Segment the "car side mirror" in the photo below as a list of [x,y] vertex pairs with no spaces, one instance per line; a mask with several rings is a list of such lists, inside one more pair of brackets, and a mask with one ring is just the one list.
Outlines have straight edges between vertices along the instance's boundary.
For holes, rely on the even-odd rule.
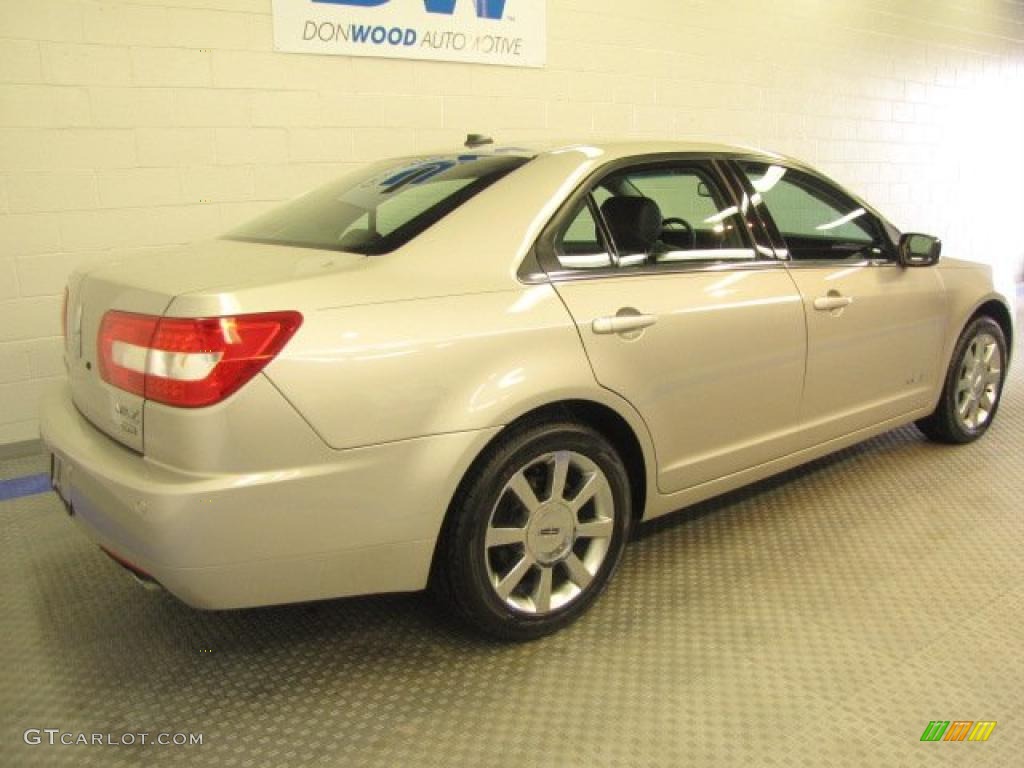
[[901,236],[899,244],[899,261],[904,266],[932,266],[938,262],[941,254],[941,240],[929,235],[918,233],[906,233]]

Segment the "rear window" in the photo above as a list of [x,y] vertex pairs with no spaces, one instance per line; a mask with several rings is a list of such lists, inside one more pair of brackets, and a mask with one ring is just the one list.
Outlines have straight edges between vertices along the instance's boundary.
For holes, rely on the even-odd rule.
[[465,155],[408,158],[377,163],[360,172],[342,178],[271,211],[225,235],[226,239],[353,252],[369,255],[389,252],[402,246],[481,191],[528,161],[527,157],[508,155]]

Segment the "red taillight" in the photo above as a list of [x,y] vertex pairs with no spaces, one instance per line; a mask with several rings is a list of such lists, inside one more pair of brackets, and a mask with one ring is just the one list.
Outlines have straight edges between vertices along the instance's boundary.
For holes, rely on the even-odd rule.
[[99,333],[99,363],[101,377],[113,386],[154,401],[180,407],[201,407],[217,403],[235,392],[267,365],[280,351],[302,324],[302,316],[296,312],[277,312],[213,318],[167,318],[108,310],[104,316]]

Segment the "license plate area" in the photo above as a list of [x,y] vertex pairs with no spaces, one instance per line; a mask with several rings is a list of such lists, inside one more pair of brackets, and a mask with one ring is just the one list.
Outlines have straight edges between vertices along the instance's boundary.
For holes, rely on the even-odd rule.
[[69,515],[73,514],[73,510],[71,502],[71,475],[72,467],[55,454],[51,454],[50,461],[50,470],[51,486],[64,505],[66,510]]

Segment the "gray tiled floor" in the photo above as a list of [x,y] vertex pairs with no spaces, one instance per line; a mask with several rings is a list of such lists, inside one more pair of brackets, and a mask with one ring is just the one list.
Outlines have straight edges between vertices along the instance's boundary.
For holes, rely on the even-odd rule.
[[[1015,765],[1024,749],[1024,516],[1024,363],[1017,363],[997,423],[983,442],[962,449],[930,445],[909,427],[643,529],[611,589],[580,624],[550,639],[518,647],[482,642],[452,627],[419,596],[396,596],[226,613],[196,613],[167,596],[141,591],[77,532],[49,494],[0,504],[0,765],[431,766],[662,766],[699,765],[857,766],[892,765]],[[191,731],[205,734],[202,747],[26,746],[21,734],[29,727],[91,732]],[[998,720],[988,743],[920,743],[920,734],[932,719]],[[0,464],[0,478],[45,470],[42,456]]]

